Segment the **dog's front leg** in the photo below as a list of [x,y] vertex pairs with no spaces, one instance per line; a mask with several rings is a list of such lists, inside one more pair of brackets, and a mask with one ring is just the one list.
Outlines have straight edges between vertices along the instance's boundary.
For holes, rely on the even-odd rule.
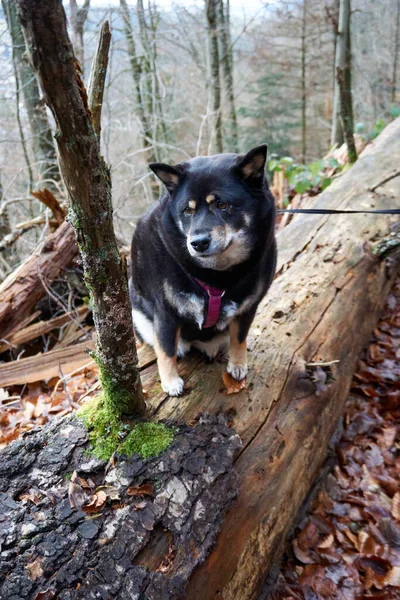
[[255,308],[250,312],[242,315],[231,322],[229,326],[230,343],[229,350],[229,359],[227,369],[228,373],[235,379],[239,381],[245,378],[248,372],[247,357],[247,335],[255,314],[256,308]]
[[154,347],[157,357],[158,369],[163,390],[170,396],[178,396],[183,392],[184,384],[183,380],[179,376],[177,365],[177,349],[180,333],[180,329],[176,324],[172,322],[169,315],[162,318],[155,318],[155,332]]

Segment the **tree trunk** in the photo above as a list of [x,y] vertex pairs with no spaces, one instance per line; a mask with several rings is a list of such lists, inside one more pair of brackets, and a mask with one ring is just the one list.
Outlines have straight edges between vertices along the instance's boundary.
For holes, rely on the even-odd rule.
[[[141,87],[142,83],[143,66],[141,57],[139,57],[134,39],[134,35],[130,18],[128,6],[126,0],[120,0],[120,9],[123,21],[126,40],[128,48],[129,61],[135,88],[135,107],[140,129],[140,135],[142,139],[142,145],[144,148],[151,142],[152,136],[147,119]],[[148,153],[148,158],[149,162],[157,161],[152,147]]]
[[36,70],[49,107],[52,111],[57,125],[56,137],[60,156],[60,167],[69,198],[69,218],[75,230],[82,258],[86,283],[91,295],[97,338],[95,358],[99,365],[104,398],[109,407],[118,413],[140,413],[144,408],[140,379],[137,367],[137,358],[128,291],[125,260],[119,254],[113,227],[110,172],[100,153],[100,141],[94,130],[88,105],[86,91],[75,65],[74,53],[66,31],[66,19],[61,0],[18,0],[22,26],[32,63]]
[[339,48],[339,22],[340,0],[335,0],[332,10],[333,14],[330,14],[334,32],[334,52],[333,85],[332,119],[330,146],[336,145],[339,147],[344,143],[343,131],[340,118],[340,96],[338,83],[336,77],[336,59]]
[[52,134],[44,103],[40,95],[39,89],[35,75],[26,57],[26,50],[20,22],[17,12],[15,0],[1,0],[11,38],[13,49],[13,53],[19,77],[20,86],[16,80],[17,90],[22,89],[24,103],[27,113],[33,140],[32,147],[35,164],[35,169],[40,175],[42,179],[41,184],[50,189],[54,189],[54,182],[60,182],[60,176]]
[[153,146],[153,153],[157,162],[168,161],[168,152],[165,152],[165,144],[167,141],[167,133],[163,109],[160,85],[159,75],[157,67],[157,34],[159,18],[155,4],[148,3],[148,21],[146,18],[144,9],[143,0],[137,0],[137,11],[139,23],[141,40],[144,58],[144,77],[145,103],[147,120],[151,133],[151,139]]
[[400,51],[400,0],[397,0],[396,28],[395,31],[395,39],[393,59],[393,71],[392,80],[391,99],[391,103],[394,104],[396,103],[397,93],[397,77],[398,63]]
[[351,0],[340,0],[339,27],[339,40],[337,45],[336,68],[336,74],[339,91],[340,105],[340,116],[342,128],[347,147],[349,162],[354,163],[357,159],[357,152],[355,147],[354,138],[353,106],[351,84],[351,32],[350,28],[351,6]]
[[[225,426],[223,418],[203,418],[194,428],[179,427],[172,446],[158,458],[143,460],[136,454],[130,461],[115,457],[112,464],[105,465],[85,454],[87,432],[81,421],[71,418],[60,420],[12,444],[0,454],[0,542],[2,547],[0,566],[0,595],[1,599],[40,600],[56,598],[60,600],[124,600],[138,598],[149,600],[175,600],[182,598],[187,580],[194,568],[202,562],[214,542],[226,511],[236,493],[236,481],[232,471],[232,458],[240,447],[240,440],[233,430]],[[101,493],[107,500],[93,512],[83,506],[81,501],[99,498]],[[163,549],[157,556],[153,550],[157,545]],[[103,489],[96,496],[94,488],[99,486]],[[141,485],[146,495],[139,493]],[[78,472],[81,478],[71,475]]]
[[224,8],[224,0],[218,0],[217,8],[218,12],[218,19],[220,35],[220,54],[221,58],[220,60],[222,69],[225,92],[228,108],[228,121],[226,141],[226,145],[229,152],[239,153],[238,142],[238,137],[237,122],[234,95],[233,70],[232,50],[230,40],[230,36],[229,2]]
[[221,103],[221,91],[219,69],[220,62],[218,41],[217,20],[217,14],[216,9],[218,0],[206,0],[207,29],[208,39],[209,68],[210,78],[209,86],[211,97],[211,105],[213,113],[212,119],[211,140],[211,147],[214,147],[217,153],[223,153],[222,132]]
[[90,6],[90,0],[84,0],[82,8],[78,7],[77,0],[70,0],[70,21],[72,33],[72,42],[76,58],[80,66],[82,74],[84,74],[84,28]]
[[306,81],[306,37],[307,15],[307,0],[303,0],[302,28],[301,39],[301,79],[302,97],[301,112],[302,134],[302,163],[306,165],[307,159],[307,149],[306,145],[307,135],[307,127],[306,112],[307,104]]

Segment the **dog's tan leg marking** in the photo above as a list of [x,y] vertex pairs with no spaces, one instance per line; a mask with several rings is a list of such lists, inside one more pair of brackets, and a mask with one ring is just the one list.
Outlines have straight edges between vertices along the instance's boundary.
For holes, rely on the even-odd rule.
[[172,357],[168,356],[162,348],[156,335],[154,346],[157,358],[158,369],[163,390],[170,396],[178,396],[183,392],[184,384],[183,380],[179,376],[177,365],[177,348],[180,335],[180,329],[177,332],[175,347],[175,355]]
[[239,331],[239,326],[238,321],[234,320],[229,325],[230,342],[229,353],[229,358],[227,370],[232,376],[235,379],[240,381],[246,377],[248,371],[247,360],[247,343],[245,339],[242,343],[239,343],[238,337]]

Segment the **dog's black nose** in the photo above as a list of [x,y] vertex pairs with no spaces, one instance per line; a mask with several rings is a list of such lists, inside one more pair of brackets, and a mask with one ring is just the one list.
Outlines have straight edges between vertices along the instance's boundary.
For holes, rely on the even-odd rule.
[[203,236],[198,236],[192,239],[191,244],[194,249],[198,252],[203,252],[207,250],[209,248],[210,244],[210,237],[202,235]]

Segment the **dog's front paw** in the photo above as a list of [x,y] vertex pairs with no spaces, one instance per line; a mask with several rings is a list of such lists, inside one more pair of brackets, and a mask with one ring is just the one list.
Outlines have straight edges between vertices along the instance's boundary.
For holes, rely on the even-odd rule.
[[161,383],[163,391],[170,396],[178,396],[182,394],[184,387],[184,381],[179,377],[174,377],[166,381],[162,381]]
[[246,363],[244,364],[235,364],[230,361],[229,360],[227,368],[227,372],[236,380],[239,381],[243,380],[246,376],[248,372],[248,367]]

